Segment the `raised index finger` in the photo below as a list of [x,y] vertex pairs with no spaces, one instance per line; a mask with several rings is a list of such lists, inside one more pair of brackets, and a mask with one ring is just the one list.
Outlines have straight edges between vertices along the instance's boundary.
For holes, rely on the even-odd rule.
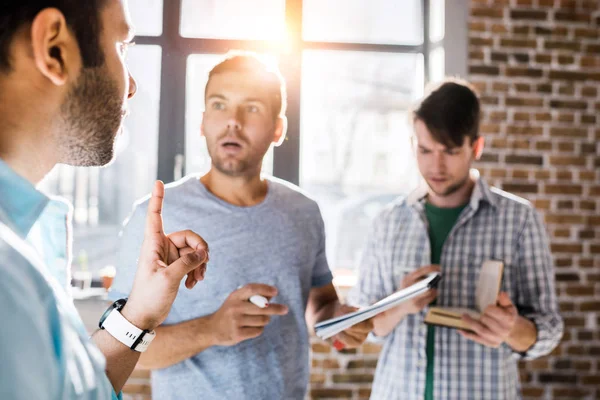
[[164,186],[163,181],[155,181],[151,197],[148,204],[145,233],[146,235],[163,234],[162,210],[163,206],[164,192]]

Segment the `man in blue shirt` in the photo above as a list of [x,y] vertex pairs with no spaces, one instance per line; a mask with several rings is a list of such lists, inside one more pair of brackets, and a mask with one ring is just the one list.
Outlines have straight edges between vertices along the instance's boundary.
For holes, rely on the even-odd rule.
[[[208,247],[201,237],[190,231],[164,235],[161,213],[164,188],[161,182],[156,183],[149,203],[137,273],[129,299],[116,305],[103,320],[103,327],[89,339],[65,287],[68,282],[60,277],[70,259],[68,237],[70,206],[48,198],[33,187],[58,163],[80,166],[100,166],[112,161],[115,136],[120,129],[128,98],[134,95],[136,86],[125,65],[125,51],[131,39],[131,26],[124,0],[3,0],[0,6],[0,277],[0,359],[3,363],[0,378],[0,399],[103,399],[116,398],[139,358],[153,337],[153,331],[167,316],[177,293],[180,281],[187,275],[186,286],[191,289],[203,277],[208,259]],[[32,247],[33,233],[44,240],[42,246]],[[130,331],[118,330],[130,326]]]

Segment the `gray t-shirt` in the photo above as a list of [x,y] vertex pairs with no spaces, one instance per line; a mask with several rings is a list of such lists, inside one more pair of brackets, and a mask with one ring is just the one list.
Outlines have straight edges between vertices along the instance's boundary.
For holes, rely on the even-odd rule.
[[[304,399],[309,377],[309,337],[305,320],[305,311],[310,289],[328,284],[333,280],[326,259],[323,221],[317,204],[292,184],[273,178],[268,178],[268,194],[263,202],[253,207],[237,207],[225,202],[211,194],[197,177],[187,177],[166,187],[163,212],[165,233],[189,229],[201,235],[209,243],[210,259],[204,281],[200,282],[191,290],[185,288],[183,281],[171,311],[164,324],[174,324],[210,314],[218,310],[229,294],[240,286],[251,282],[269,284],[278,288],[279,294],[271,301],[289,306],[287,316],[274,316],[262,335],[230,347],[218,346],[212,347],[180,363],[152,373],[153,398],[162,400],[175,399],[236,399]],[[147,198],[137,204],[123,231],[117,276],[109,296],[112,300],[127,296],[131,289],[143,236],[148,201]]]

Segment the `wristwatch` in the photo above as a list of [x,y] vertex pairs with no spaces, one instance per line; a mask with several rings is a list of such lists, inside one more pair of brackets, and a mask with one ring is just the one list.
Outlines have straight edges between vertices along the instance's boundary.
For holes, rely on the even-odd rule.
[[127,302],[127,298],[123,298],[114,302],[104,313],[100,319],[99,324],[100,329],[104,329],[116,339],[133,350],[140,352],[144,352],[148,347],[156,335],[156,331],[143,330],[137,327],[127,320],[120,312]]

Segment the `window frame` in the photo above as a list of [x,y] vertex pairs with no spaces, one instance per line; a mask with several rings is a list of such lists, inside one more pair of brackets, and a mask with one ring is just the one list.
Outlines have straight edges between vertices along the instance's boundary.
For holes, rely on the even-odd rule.
[[[135,40],[138,45],[159,45],[162,49],[161,87],[160,94],[158,159],[157,178],[167,183],[192,171],[185,171],[185,162],[180,162],[186,154],[185,143],[185,132],[187,57],[193,54],[223,54],[232,49],[279,53],[280,59],[280,69],[287,83],[288,103],[287,115],[288,123],[287,139],[285,145],[275,148],[273,164],[273,175],[295,184],[299,184],[300,170],[300,132],[302,55],[304,50],[324,50],[402,53],[417,53],[423,55],[425,83],[430,80],[429,57],[431,50],[443,45],[444,40],[434,43],[430,42],[429,28],[430,0],[422,0],[423,34],[423,43],[418,45],[372,44],[305,41],[302,37],[303,15],[302,11],[303,0],[286,0],[285,9],[285,16],[289,37],[287,51],[281,52],[280,43],[273,41],[217,39],[205,38],[187,38],[180,35],[181,14],[182,0],[164,1],[163,2],[163,27],[161,36],[138,36]],[[446,3],[446,15],[451,7]],[[450,3],[455,1],[445,0]]]

